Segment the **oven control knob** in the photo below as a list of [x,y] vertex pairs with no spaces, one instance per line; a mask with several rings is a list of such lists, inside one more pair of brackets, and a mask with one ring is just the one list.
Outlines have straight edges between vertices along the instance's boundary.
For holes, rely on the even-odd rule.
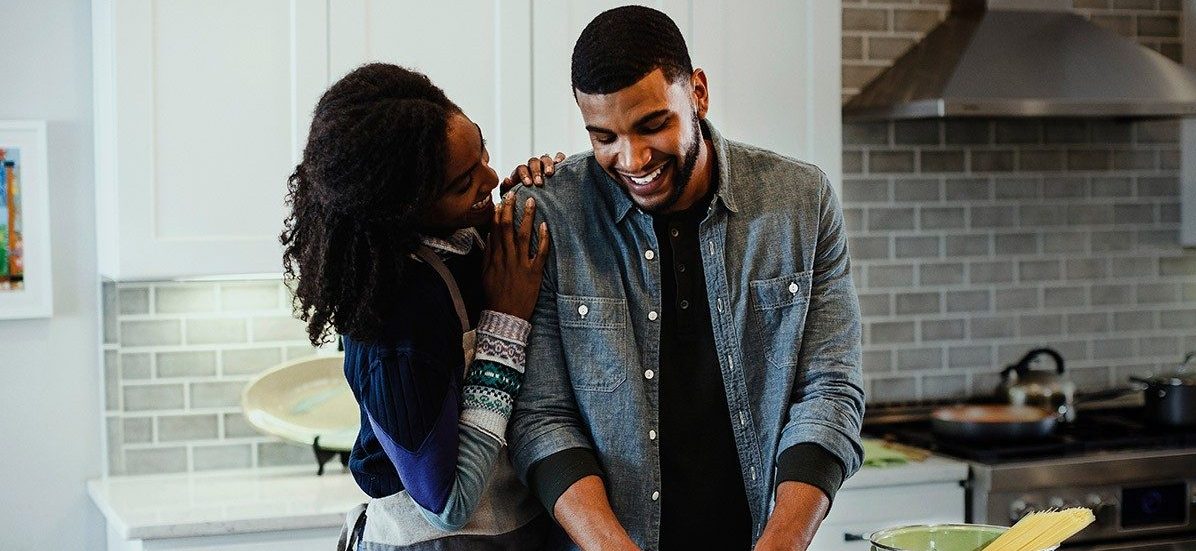
[[1011,523],[1016,523],[1028,514],[1041,509],[1041,507],[1036,503],[1020,499],[1013,502],[1010,506],[1010,516],[1009,518]]
[[1066,499],[1058,497],[1054,497],[1049,500],[1048,505],[1050,508],[1057,509],[1066,509],[1080,506],[1079,500],[1071,499]]
[[1095,517],[1095,524],[1099,526],[1112,526],[1116,524],[1117,516],[1117,502],[1115,498],[1111,497],[1104,497],[1094,494],[1090,494],[1086,500],[1086,506],[1091,509]]

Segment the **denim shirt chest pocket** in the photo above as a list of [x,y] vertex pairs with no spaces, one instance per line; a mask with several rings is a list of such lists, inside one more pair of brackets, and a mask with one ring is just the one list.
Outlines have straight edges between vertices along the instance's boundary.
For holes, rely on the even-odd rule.
[[770,279],[750,281],[751,321],[755,325],[754,338],[768,359],[770,365],[775,368],[790,367],[797,364],[810,294],[812,271],[805,271],[794,274]]
[[626,380],[629,331],[627,324],[627,299],[619,299],[557,294],[557,303],[562,348],[570,352],[566,357],[570,379],[575,390],[593,392],[612,392]]

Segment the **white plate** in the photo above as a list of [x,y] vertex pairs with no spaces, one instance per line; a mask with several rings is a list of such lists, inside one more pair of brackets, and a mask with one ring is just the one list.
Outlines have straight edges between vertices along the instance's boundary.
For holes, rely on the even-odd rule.
[[343,375],[343,353],[331,356],[313,356],[283,363],[264,372],[246,386],[242,394],[242,405],[247,421],[260,431],[308,446],[319,436],[321,448],[336,451],[350,451],[356,439],[360,424],[359,407]]

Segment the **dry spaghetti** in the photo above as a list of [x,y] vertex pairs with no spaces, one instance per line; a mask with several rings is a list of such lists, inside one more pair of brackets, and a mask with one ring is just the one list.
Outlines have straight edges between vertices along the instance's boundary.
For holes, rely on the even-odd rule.
[[985,547],[983,551],[1040,551],[1053,548],[1085,528],[1095,520],[1093,513],[1087,508],[1080,507],[1061,510],[1052,510],[1031,513],[1023,518],[1001,536]]

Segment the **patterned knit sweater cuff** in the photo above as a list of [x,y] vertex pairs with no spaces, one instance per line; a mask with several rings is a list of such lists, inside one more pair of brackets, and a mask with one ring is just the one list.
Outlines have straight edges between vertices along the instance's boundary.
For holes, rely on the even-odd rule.
[[530,324],[520,318],[492,311],[483,311],[477,330],[476,356],[467,373],[464,381],[461,423],[476,428],[505,446],[504,436],[515,398],[522,384],[525,360],[525,348],[527,337],[530,332]]

